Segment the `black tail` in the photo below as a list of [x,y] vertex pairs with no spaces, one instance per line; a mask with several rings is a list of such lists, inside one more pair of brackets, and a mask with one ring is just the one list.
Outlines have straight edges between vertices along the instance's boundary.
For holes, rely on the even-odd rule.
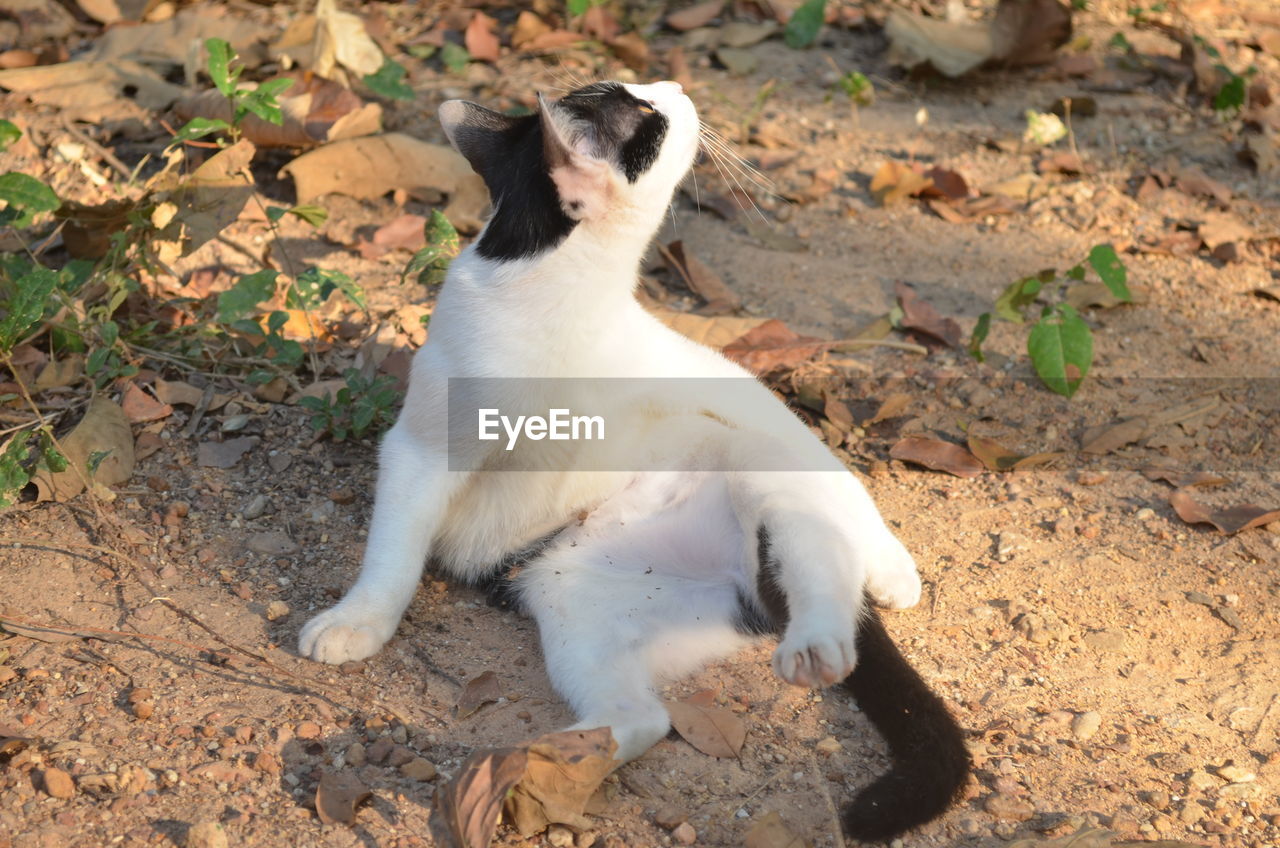
[[860,792],[844,810],[843,822],[846,835],[867,842],[887,841],[944,813],[957,799],[966,782],[972,765],[962,731],[942,700],[927,685],[894,644],[868,598],[857,639],[857,666],[841,685],[855,697],[865,715],[887,742],[892,763],[891,769]]

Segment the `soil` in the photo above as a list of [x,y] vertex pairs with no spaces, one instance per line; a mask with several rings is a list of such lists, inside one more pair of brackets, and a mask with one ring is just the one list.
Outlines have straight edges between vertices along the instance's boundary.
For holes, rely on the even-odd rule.
[[[778,382],[820,381],[848,404],[857,427],[845,454],[920,565],[927,592],[918,608],[885,616],[892,634],[968,731],[977,769],[963,800],[943,818],[902,839],[902,846],[998,846],[1101,826],[1123,837],[1225,847],[1280,844],[1280,522],[1229,535],[1182,521],[1169,502],[1172,487],[1141,472],[1153,466],[1220,471],[1230,482],[1193,493],[1209,505],[1280,507],[1280,302],[1252,293],[1279,283],[1280,185],[1240,164],[1221,124],[1168,78],[1113,94],[1047,69],[985,72],[965,81],[914,83],[888,67],[878,29],[829,29],[816,49],[794,52],[775,39],[754,47],[759,69],[744,77],[695,62],[692,95],[706,121],[734,140],[764,84],[775,81],[743,154],[795,153],[791,162],[766,172],[790,202],[755,191],[767,225],[804,246],[784,251],[741,215],[726,221],[679,195],[662,241],[678,238],[743,297],[747,313],[781,319],[798,332],[845,339],[890,310],[898,280],[968,329],[1010,281],[1047,267],[1068,268],[1103,241],[1118,245],[1142,304],[1084,313],[1095,331],[1095,366],[1074,400],[1046,392],[1025,362],[1025,326],[996,322],[985,363],[932,344],[927,355],[880,346],[829,356]],[[0,643],[0,734],[30,741],[0,745],[0,847],[201,844],[220,822],[231,845],[426,846],[432,795],[472,752],[562,728],[573,718],[545,680],[532,622],[486,603],[483,594],[427,576],[394,639],[374,658],[334,669],[296,656],[298,629],[354,580],[365,535],[377,457],[373,440],[316,440],[303,408],[259,400],[238,380],[156,368],[160,375],[235,395],[190,430],[190,406],[148,426],[161,442],[109,502],[23,503],[0,515],[4,617],[65,632],[11,631]],[[502,828],[495,845],[652,846],[679,840],[654,818],[687,817],[700,846],[737,846],[771,812],[811,846],[842,846],[835,810],[885,766],[885,747],[845,696],[785,687],[769,671],[767,643],[663,690],[673,700],[709,688],[748,725],[740,758],[717,761],[673,735],[607,780],[607,805],[584,833],[523,838]],[[1096,98],[1097,116],[1073,121],[1074,145],[1093,168],[1083,175],[1040,174],[1036,195],[1013,214],[950,224],[914,200],[880,208],[867,185],[886,159],[945,165],[981,188],[1033,171],[1040,155],[999,143],[1022,135],[1025,112],[1064,96]],[[398,277],[406,252],[364,260],[351,244],[398,214],[431,208],[416,201],[333,198],[321,233],[286,218],[288,245],[311,261],[354,275],[369,292],[372,316],[395,338],[397,315],[432,296]],[[441,142],[430,115],[446,96],[522,100],[586,63],[608,76],[628,72],[593,54],[572,54],[561,67],[518,56],[450,78],[409,64],[419,101],[390,109],[387,127]],[[1169,188],[1135,198],[1141,176],[1172,161],[1229,186],[1232,212],[1256,227],[1257,237],[1230,263],[1202,249],[1167,255],[1125,248],[1215,212],[1209,200]],[[1050,466],[961,478],[888,459],[903,434],[930,433],[961,441],[968,431],[997,439],[1017,453],[1063,452]],[[1096,56],[1117,29],[1148,54],[1177,57],[1177,44],[1107,4],[1076,19]],[[322,773],[352,773],[374,793],[351,825],[321,823],[313,799]],[[257,442],[235,466],[203,467],[196,451],[232,421]],[[1139,416],[1151,424],[1137,442],[1099,455],[1080,451],[1087,429]],[[871,75],[880,96],[870,108],[827,101],[835,64]],[[73,167],[38,153],[26,164],[66,196],[102,200]],[[504,696],[463,718],[452,713],[463,683],[488,670],[496,673]],[[68,137],[56,115],[12,100],[41,152]],[[258,270],[242,253],[214,241],[179,269]],[[656,258],[647,271],[676,308],[700,304]],[[259,249],[268,237],[264,221],[241,219],[226,236]],[[697,169],[699,192],[727,195],[730,188],[709,162]],[[293,188],[268,176],[284,159],[262,167],[264,196],[288,204]],[[1227,1],[1213,13],[1225,28],[1249,5]],[[897,415],[872,422],[883,402],[905,394]],[[682,39],[669,32],[653,41],[658,57]],[[1264,74],[1276,75],[1275,58],[1257,54]],[[151,142],[130,141],[130,165]]]

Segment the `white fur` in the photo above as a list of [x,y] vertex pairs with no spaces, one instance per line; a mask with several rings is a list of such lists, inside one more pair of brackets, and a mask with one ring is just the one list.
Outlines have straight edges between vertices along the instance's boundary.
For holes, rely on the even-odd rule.
[[301,653],[329,664],[368,657],[391,637],[416,588],[428,553],[463,581],[478,578],[505,554],[570,524],[519,578],[523,599],[539,624],[549,676],[586,727],[612,726],[622,760],[636,757],[664,735],[670,725],[652,684],[733,652],[746,642],[732,625],[740,594],[755,586],[757,529],[765,525],[791,618],[772,663],[780,678],[804,687],[829,684],[845,677],[855,664],[854,638],[864,586],[883,604],[901,608],[917,603],[921,586],[911,557],[888,529],[862,486],[788,409],[757,382],[752,398],[716,398],[667,392],[627,407],[623,438],[662,471],[628,473],[595,471],[550,470],[473,473],[449,470],[446,454],[446,385],[449,377],[743,378],[748,373],[716,352],[682,337],[645,312],[633,298],[638,264],[697,148],[699,127],[693,105],[675,83],[629,87],[669,118],[669,131],[657,163],[631,186],[611,168],[607,199],[585,197],[590,212],[558,248],[532,259],[494,264],[468,248],[454,261],[434,312],[428,341],[416,355],[404,409],[383,443],[372,524],[360,578],[339,604],[308,622],[300,637]]

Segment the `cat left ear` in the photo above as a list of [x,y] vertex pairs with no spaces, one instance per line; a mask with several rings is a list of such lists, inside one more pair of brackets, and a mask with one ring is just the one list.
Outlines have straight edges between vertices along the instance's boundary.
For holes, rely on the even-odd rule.
[[563,119],[557,112],[555,104],[549,103],[539,93],[538,104],[543,140],[544,159],[566,215],[575,220],[585,220],[600,217],[607,207],[611,189],[611,169],[608,163],[592,157],[575,144]]
[[494,168],[508,157],[511,143],[507,133],[520,122],[520,118],[509,116],[470,102],[459,100],[451,100],[442,104],[438,111],[438,117],[450,142],[468,161],[474,170],[484,178],[492,193],[496,188],[490,183]]

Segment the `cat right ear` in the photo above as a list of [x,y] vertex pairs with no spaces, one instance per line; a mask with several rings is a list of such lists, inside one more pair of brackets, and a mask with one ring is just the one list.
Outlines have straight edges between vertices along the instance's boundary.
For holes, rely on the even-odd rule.
[[508,154],[510,142],[506,135],[521,119],[491,110],[477,104],[460,100],[450,100],[440,106],[437,115],[452,146],[466,158],[474,170],[488,182],[491,169],[494,164],[503,160]]

